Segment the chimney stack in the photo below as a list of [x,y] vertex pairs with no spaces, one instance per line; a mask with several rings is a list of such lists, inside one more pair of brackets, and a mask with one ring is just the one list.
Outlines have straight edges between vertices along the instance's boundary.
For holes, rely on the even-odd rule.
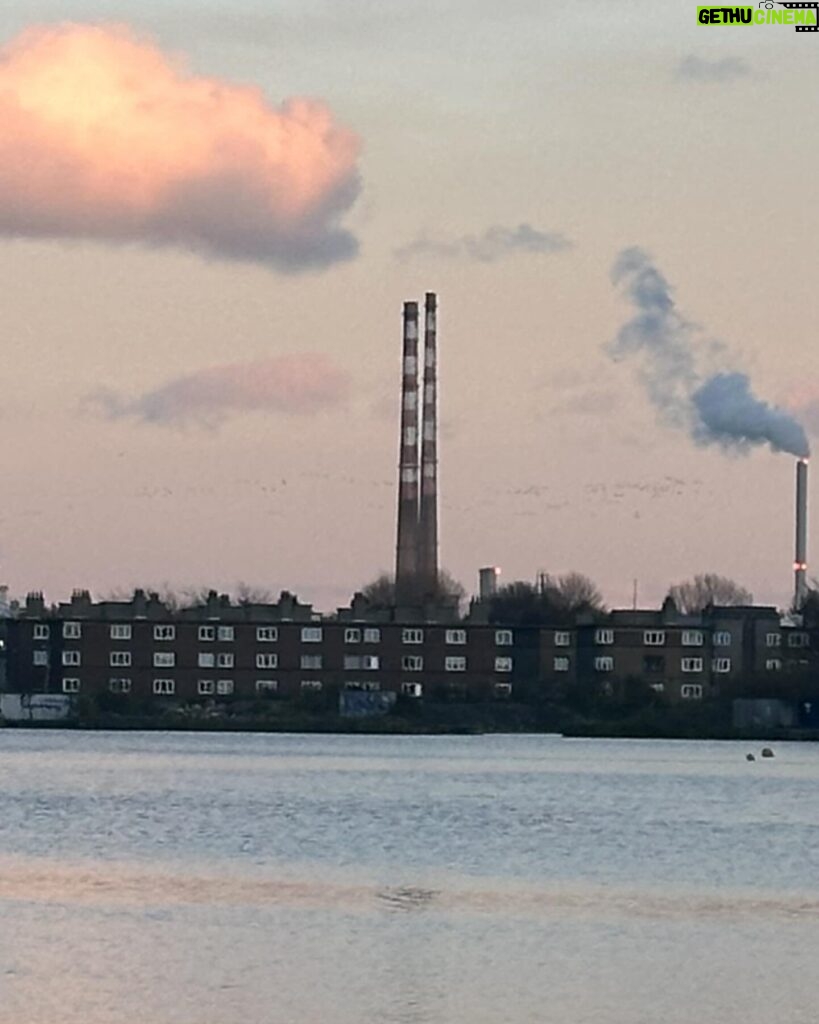
[[498,579],[500,575],[500,568],[492,566],[479,569],[479,599],[486,602],[496,595],[498,587]]
[[425,305],[423,409],[419,526],[419,576],[422,596],[436,595],[438,586],[438,517],[437,494],[437,299],[435,293],[426,293]]
[[798,459],[796,466],[796,529],[794,571],[795,578],[794,607],[798,610],[802,605],[807,595],[807,543],[808,459]]
[[402,399],[401,410],[396,569],[396,604],[412,604],[416,600],[419,567],[418,560],[418,524],[419,520],[418,467],[418,303],[405,302],[403,314]]

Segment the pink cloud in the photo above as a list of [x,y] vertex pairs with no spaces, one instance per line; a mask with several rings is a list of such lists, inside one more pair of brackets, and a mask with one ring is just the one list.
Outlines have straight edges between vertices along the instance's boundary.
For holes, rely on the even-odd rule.
[[338,222],[357,196],[359,140],[353,133],[336,125],[328,108],[319,101],[296,98],[274,108],[259,89],[190,74],[179,59],[172,58],[125,26],[64,24],[29,28],[0,51],[0,234],[29,237],[64,237],[143,242],[191,249],[210,256],[258,261],[290,271],[354,256],[358,243]]
[[175,378],[155,389],[129,399],[106,389],[89,396],[89,403],[107,417],[113,419],[132,418],[145,423],[182,426],[192,424],[214,428],[231,415],[257,411],[302,415],[310,415],[341,404],[347,396],[349,384],[347,376],[326,356],[319,354],[291,354],[245,363],[216,366]]

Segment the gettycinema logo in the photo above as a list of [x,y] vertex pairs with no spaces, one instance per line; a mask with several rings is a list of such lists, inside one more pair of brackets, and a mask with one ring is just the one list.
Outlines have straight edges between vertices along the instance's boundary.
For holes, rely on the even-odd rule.
[[812,2],[788,2],[775,4],[767,0],[755,7],[698,6],[698,23],[705,25],[794,25],[797,32],[819,32],[819,0]]

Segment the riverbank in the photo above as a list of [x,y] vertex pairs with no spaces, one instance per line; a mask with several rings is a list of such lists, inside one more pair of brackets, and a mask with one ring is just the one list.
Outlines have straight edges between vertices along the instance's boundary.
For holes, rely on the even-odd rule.
[[611,709],[605,714],[581,713],[561,705],[506,702],[461,703],[403,702],[386,715],[347,718],[327,709],[306,708],[295,703],[276,701],[263,706],[221,705],[208,708],[199,706],[144,710],[119,711],[80,704],[75,715],[58,722],[0,722],[3,727],[13,729],[33,729],[66,728],[93,731],[145,731],[402,735],[555,734],[577,738],[753,740],[819,740],[819,730],[801,730],[770,727],[746,729],[733,727],[729,702],[712,702],[692,707],[652,707],[626,711]]

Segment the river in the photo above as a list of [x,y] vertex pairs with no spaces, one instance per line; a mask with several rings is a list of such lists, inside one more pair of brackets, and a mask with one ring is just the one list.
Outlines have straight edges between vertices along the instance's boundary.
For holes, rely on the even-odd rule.
[[815,1024],[819,999],[819,745],[777,743],[773,760],[760,760],[758,743],[574,740],[537,736],[406,737],[64,732],[0,730],[0,1024],[517,1024],[554,1021],[563,1024]]

